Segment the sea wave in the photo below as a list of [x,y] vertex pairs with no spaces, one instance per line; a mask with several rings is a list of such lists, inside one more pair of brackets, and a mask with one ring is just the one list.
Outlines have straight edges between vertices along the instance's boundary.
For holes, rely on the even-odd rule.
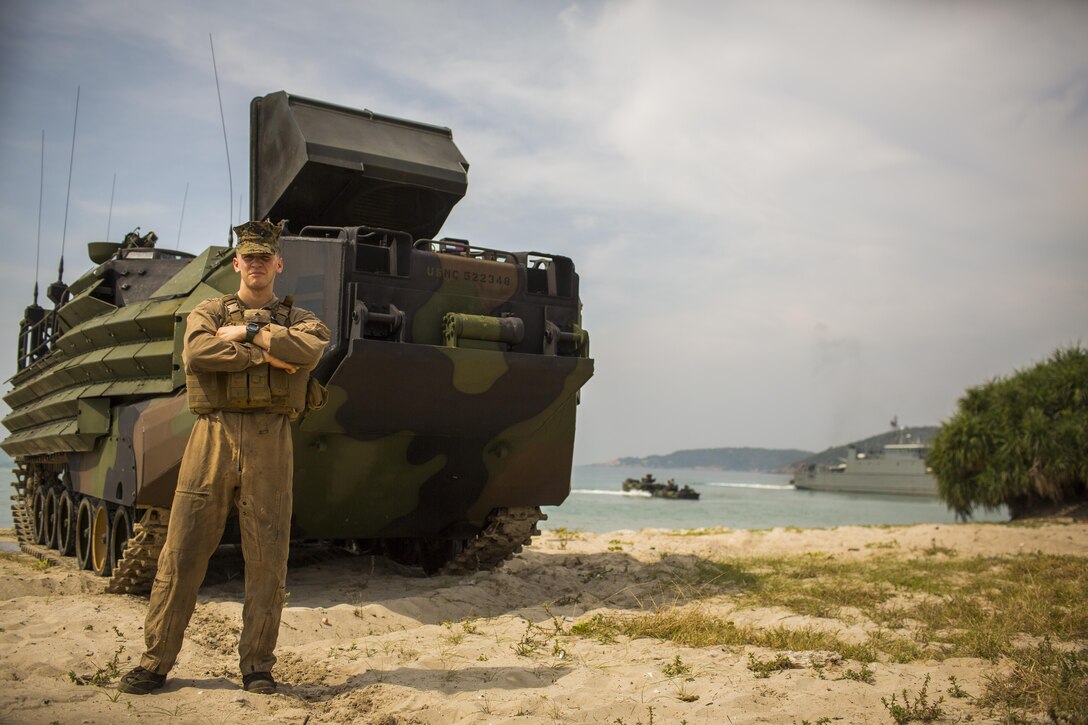
[[651,497],[650,493],[643,491],[628,491],[612,490],[590,489],[572,489],[571,493],[585,494],[606,495],[631,496],[640,497]]
[[736,488],[758,489],[769,490],[793,490],[796,488],[791,484],[746,483],[709,482],[709,483],[695,485],[704,485],[717,487]]

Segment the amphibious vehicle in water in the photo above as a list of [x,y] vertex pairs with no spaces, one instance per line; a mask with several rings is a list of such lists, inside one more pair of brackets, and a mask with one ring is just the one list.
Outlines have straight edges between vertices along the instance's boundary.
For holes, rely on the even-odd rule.
[[[569,494],[578,392],[593,373],[588,337],[581,325],[579,279],[571,259],[543,251],[503,251],[435,236],[467,188],[467,164],[446,129],[276,92],[253,100],[251,107],[250,217],[289,221],[281,244],[285,267],[276,291],[325,320],[334,336],[314,374],[329,390],[329,402],[294,422],[294,539],[331,541],[433,572],[456,573],[497,566],[531,539],[543,505],[559,505]],[[180,348],[187,314],[199,301],[237,290],[230,246],[211,246],[198,255],[154,247],[154,235],[131,234],[123,244],[90,243],[93,268],[70,285],[55,282],[48,290],[53,309],[29,306],[19,331],[18,370],[4,399],[12,410],[2,421],[10,432],[0,445],[17,462],[13,513],[20,544],[39,555],[74,555],[79,566],[108,577],[111,591],[147,591],[165,532],[182,452],[195,419],[187,408]]]
[[641,479],[627,478],[622,484],[622,491],[627,492],[636,492],[647,493],[652,497],[672,499],[699,500],[701,494],[688,485],[678,486],[673,478],[664,483],[659,483],[652,474],[647,473]]

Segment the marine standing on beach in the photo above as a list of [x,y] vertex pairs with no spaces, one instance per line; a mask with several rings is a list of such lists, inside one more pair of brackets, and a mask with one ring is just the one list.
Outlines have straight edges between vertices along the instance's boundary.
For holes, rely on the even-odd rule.
[[183,351],[189,408],[198,416],[182,460],[165,544],[160,555],[145,624],[146,649],[139,666],[124,675],[117,689],[130,694],[147,694],[162,687],[177,658],[210,557],[218,545],[231,507],[237,508],[245,563],[245,593],[239,651],[244,690],[261,694],[275,692],[276,683],[271,673],[284,599],[292,503],[292,443],[290,422],[305,409],[310,370],[316,365],[329,339],[329,329],[313,314],[274,297],[274,279],[284,269],[278,241],[284,225],[252,221],[234,228],[239,239],[232,265],[241,276],[238,293],[201,302],[188,316]]

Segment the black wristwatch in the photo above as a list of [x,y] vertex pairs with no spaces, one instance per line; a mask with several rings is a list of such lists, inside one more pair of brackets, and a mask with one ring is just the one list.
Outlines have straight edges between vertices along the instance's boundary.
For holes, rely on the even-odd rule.
[[246,326],[246,342],[252,342],[261,329],[259,323],[251,321]]

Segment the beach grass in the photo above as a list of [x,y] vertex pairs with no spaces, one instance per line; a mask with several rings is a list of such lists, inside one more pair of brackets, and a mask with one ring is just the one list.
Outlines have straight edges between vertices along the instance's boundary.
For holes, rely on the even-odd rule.
[[[979,658],[995,664],[976,703],[1016,721],[1019,712],[1047,712],[1054,722],[1088,723],[1088,588],[1088,565],[1082,557],[1027,553],[1008,556],[964,557],[937,545],[912,552],[881,552],[867,557],[839,557],[817,554],[660,562],[672,578],[675,597],[670,603],[631,614],[597,614],[574,625],[571,633],[607,642],[625,638],[650,637],[692,647],[761,648],[796,651],[831,651],[856,662],[906,663],[960,657]],[[794,624],[765,627],[737,623],[740,611],[773,607],[799,615]]]

